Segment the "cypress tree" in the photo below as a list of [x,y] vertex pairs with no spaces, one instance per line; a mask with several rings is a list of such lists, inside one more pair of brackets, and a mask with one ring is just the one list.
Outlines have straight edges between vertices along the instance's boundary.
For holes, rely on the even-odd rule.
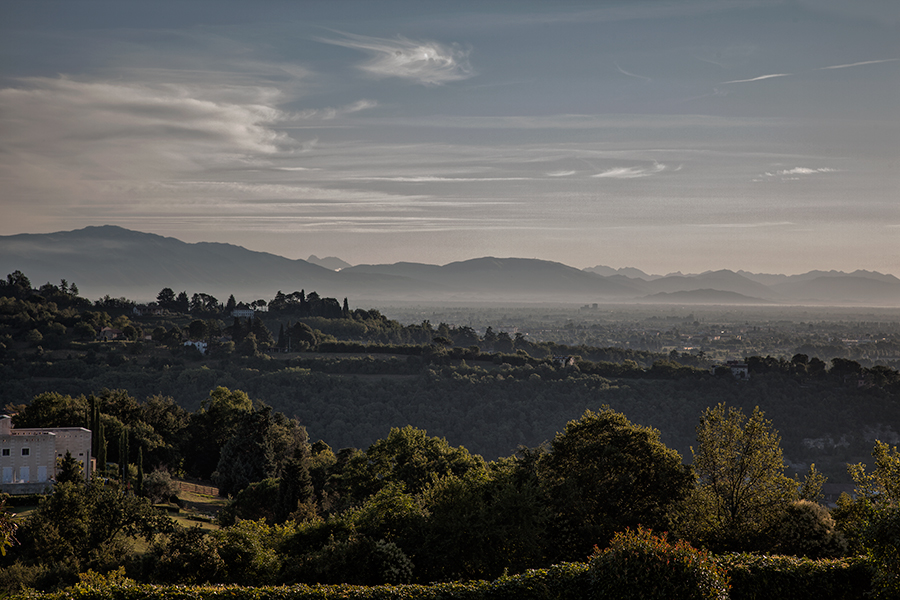
[[120,465],[121,481],[123,485],[127,485],[129,477],[128,462],[128,438],[127,431],[124,428],[120,436],[119,447],[119,461]]
[[107,458],[107,443],[106,443],[104,426],[102,422],[100,422],[98,427],[97,456],[97,467],[101,475],[105,475]]
[[90,423],[88,427],[92,433],[92,446],[91,451],[93,456],[97,457],[99,454],[99,443],[100,427],[99,408],[97,404],[97,398],[92,394],[89,398]]
[[139,446],[138,450],[137,467],[137,479],[135,489],[135,493],[139,496],[143,496],[143,483],[144,477],[143,466],[142,447]]

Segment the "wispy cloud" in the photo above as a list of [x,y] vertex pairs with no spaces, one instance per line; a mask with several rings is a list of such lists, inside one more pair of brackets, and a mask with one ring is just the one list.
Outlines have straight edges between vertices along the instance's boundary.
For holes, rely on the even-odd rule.
[[637,78],[648,82],[652,81],[651,78],[645,76],[639,75],[629,72],[624,69],[617,63],[615,63],[617,70],[621,73],[630,77]]
[[841,69],[867,65],[885,63],[889,62],[900,61],[900,58],[888,58],[890,59],[885,59],[864,61],[846,64],[835,65],[823,67],[815,70],[824,70]]
[[5,114],[4,125],[6,144],[30,144],[33,150],[55,151],[60,145],[77,144],[71,150],[88,145],[143,142],[218,147],[223,152],[275,153],[284,144],[290,144],[291,140],[270,126],[288,117],[271,102],[278,93],[268,88],[245,89],[244,94],[254,99],[239,103],[218,99],[216,88],[204,90],[178,85],[151,85],[121,82],[87,82],[61,77],[25,79],[20,87],[0,89],[0,106]]
[[810,176],[822,174],[840,172],[836,169],[827,167],[814,168],[804,167],[795,167],[787,169],[781,169],[774,171],[768,171],[752,180],[758,182],[776,179],[783,181],[796,181],[806,176]]
[[295,120],[302,119],[313,119],[332,120],[338,117],[363,111],[376,107],[379,104],[373,100],[363,99],[351,104],[340,107],[330,107],[319,109],[309,109],[296,113],[291,117]]
[[[214,172],[240,172],[270,165],[273,159],[284,156],[301,156],[304,146],[276,127],[293,117],[278,107],[279,93],[267,86],[243,86],[240,90],[196,84],[143,83],[124,81],[85,81],[65,77],[20,79],[15,87],[0,88],[0,152],[6,157],[0,165],[0,177],[17,202],[34,210],[37,197],[48,203],[59,197],[74,210],[103,210],[112,215],[138,200],[130,192],[153,182],[203,178]],[[22,194],[19,189],[31,189],[30,194]],[[156,203],[159,194],[149,200]]]
[[777,174],[782,176],[789,175],[809,175],[823,173],[836,172],[836,170],[831,168],[815,168],[815,169],[803,167],[795,167],[795,168],[777,171]]
[[461,48],[455,44],[448,46],[432,41],[415,41],[400,37],[396,39],[388,39],[345,33],[341,33],[342,38],[319,38],[322,42],[360,50],[370,54],[370,59],[359,67],[377,77],[395,77],[412,80],[425,85],[438,85],[471,77],[475,74],[468,60],[469,51]]
[[667,168],[665,164],[656,163],[651,167],[621,167],[610,169],[591,176],[597,178],[628,179],[647,177],[664,171]]
[[576,171],[572,170],[566,171],[558,171],[550,172],[546,173],[546,176],[551,177],[565,177],[570,176],[576,174]]
[[515,181],[527,180],[531,178],[521,177],[451,177],[429,176],[404,176],[392,177],[372,176],[370,177],[354,177],[355,180],[396,182],[403,183],[442,183],[473,182]]
[[701,228],[723,228],[750,229],[757,228],[780,227],[796,225],[794,222],[788,221],[781,221],[777,222],[755,222],[733,223],[715,223],[689,224],[689,226]]
[[727,84],[744,83],[760,81],[775,78],[786,77],[792,75],[789,73],[777,73],[775,74],[769,74],[752,78],[727,81],[722,83],[722,85]]
[[[900,58],[885,59],[873,60],[842,64],[816,68],[812,71],[841,69],[889,62],[900,61]],[[795,74],[790,73],[774,73],[751,78],[734,80],[723,82],[721,85],[730,84],[756,82],[775,78],[788,77]]]

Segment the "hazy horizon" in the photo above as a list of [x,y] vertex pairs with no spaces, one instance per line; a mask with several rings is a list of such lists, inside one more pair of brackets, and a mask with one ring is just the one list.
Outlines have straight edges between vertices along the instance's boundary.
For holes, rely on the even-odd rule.
[[796,274],[816,270],[900,272],[900,4],[885,2],[715,0],[576,3],[269,2],[54,2],[39,0],[0,7],[0,179],[3,189],[0,235],[55,232],[109,224],[194,242],[225,242],[294,259],[335,256],[353,264],[412,262],[442,264],[486,256],[536,258],[578,267],[635,267],[649,274],[719,270]]

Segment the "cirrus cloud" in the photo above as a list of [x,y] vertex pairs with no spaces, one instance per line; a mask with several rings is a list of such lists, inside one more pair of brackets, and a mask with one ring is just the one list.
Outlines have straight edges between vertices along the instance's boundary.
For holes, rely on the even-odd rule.
[[425,85],[438,85],[471,77],[475,74],[468,60],[469,51],[461,48],[455,44],[448,46],[432,41],[415,41],[400,37],[396,39],[386,39],[345,33],[341,33],[342,38],[320,38],[322,42],[360,50],[369,54],[371,58],[359,67],[377,77],[395,77],[412,80]]
[[607,170],[591,176],[597,178],[626,179],[630,179],[647,177],[661,172],[667,169],[666,165],[658,163],[654,163],[653,167],[619,167]]

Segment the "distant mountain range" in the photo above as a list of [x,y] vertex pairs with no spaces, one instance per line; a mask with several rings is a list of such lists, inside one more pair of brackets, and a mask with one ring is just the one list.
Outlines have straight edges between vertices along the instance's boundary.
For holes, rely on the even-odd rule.
[[800,275],[757,274],[724,270],[693,274],[649,275],[635,268],[614,269],[602,266],[581,270],[555,262],[534,259],[482,257],[441,266],[409,262],[381,265],[351,265],[336,257],[295,260],[224,243],[186,243],[176,239],[112,226],[100,226],[65,232],[0,236],[0,276],[21,269],[36,286],[48,281],[56,283],[63,278],[78,285],[82,295],[95,299],[106,294],[144,301],[153,300],[162,288],[208,293],[224,300],[230,294],[243,301],[273,297],[276,291],[314,290],[324,296],[352,298],[354,306],[369,301],[390,301],[609,303],[633,302],[671,304],[797,304],[879,306],[900,307],[900,280],[892,275],[860,270],[853,273],[814,271]]

